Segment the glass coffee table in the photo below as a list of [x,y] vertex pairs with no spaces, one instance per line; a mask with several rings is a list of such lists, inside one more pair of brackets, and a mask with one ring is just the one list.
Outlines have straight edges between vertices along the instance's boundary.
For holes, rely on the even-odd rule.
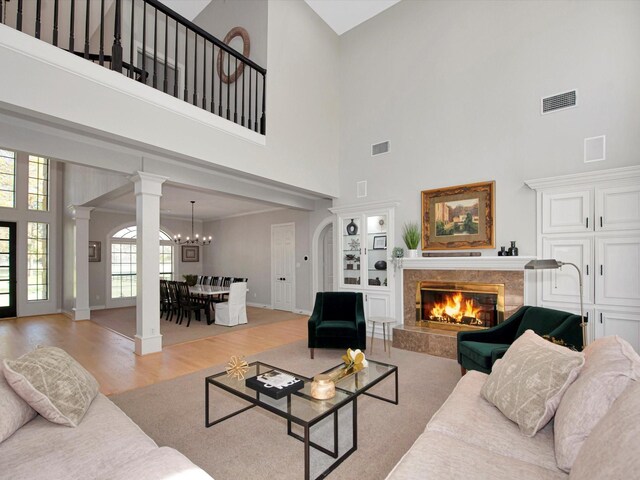
[[[245,379],[275,369],[295,376],[305,382],[303,388],[284,397],[276,400],[245,385],[245,381],[230,377],[224,372],[205,377],[205,427],[210,427],[252,408],[258,406],[287,420],[287,433],[304,443],[304,480],[324,478],[357,449],[357,397],[362,394],[397,405],[398,401],[398,370],[396,366],[369,360],[368,367],[336,382],[336,396],[327,400],[317,400],[311,397],[311,379],[293,372],[258,361],[250,363]],[[227,392],[250,403],[250,405],[220,418],[211,420],[210,390],[212,386]],[[395,398],[386,398],[368,392],[368,390],[393,374],[395,378]],[[332,438],[327,439],[331,445],[320,445],[319,440],[311,441],[311,429],[326,419],[331,424]],[[318,462],[320,474],[311,474],[311,448],[324,455]],[[340,434],[344,435],[350,430],[351,442],[345,446],[344,439],[340,440]],[[291,429],[293,424],[299,425],[303,431],[302,436]],[[347,422],[351,418],[351,429],[340,428],[341,422]],[[343,366],[341,364],[322,373],[327,373]]]

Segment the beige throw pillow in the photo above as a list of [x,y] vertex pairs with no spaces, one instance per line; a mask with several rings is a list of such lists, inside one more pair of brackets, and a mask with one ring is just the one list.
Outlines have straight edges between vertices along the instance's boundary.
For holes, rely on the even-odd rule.
[[47,347],[34,350],[13,361],[4,360],[4,373],[7,381],[16,393],[41,415],[51,422],[73,427],[78,426],[98,391],[98,384],[94,377],[88,372],[76,361],[63,350],[53,347]]
[[526,436],[532,437],[551,420],[565,391],[577,376],[584,363],[583,354],[555,344],[541,338],[531,330],[527,330],[509,348],[503,358],[495,363],[491,372],[481,391],[483,397],[493,404],[508,418],[518,424],[521,432]]
[[610,336],[596,340],[584,350],[585,364],[577,379],[567,390],[558,408],[554,422],[555,453],[558,467],[565,471],[570,471],[580,449],[594,427],[607,412],[613,403],[627,387],[631,381],[640,379],[640,357],[629,343],[617,336]]
[[26,423],[32,419],[38,414],[22,398],[18,396],[8,384],[4,376],[2,366],[0,363],[0,442],[5,440]]

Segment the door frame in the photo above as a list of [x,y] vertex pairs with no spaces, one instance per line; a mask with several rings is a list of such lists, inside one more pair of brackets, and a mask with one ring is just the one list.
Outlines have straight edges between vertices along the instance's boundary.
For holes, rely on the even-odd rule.
[[10,287],[10,307],[2,307],[8,309],[9,314],[0,318],[12,318],[17,317],[17,288],[18,284],[17,273],[17,222],[13,221],[0,221],[0,227],[8,227],[10,238],[9,242],[10,256],[9,274],[10,280],[10,284],[13,283]]
[[293,258],[292,285],[292,305],[291,312],[295,312],[297,307],[296,296],[296,257],[295,259],[296,250],[295,233],[296,235],[295,222],[286,222],[288,223],[275,224],[271,224],[270,250],[271,264],[271,279],[270,283],[271,295],[271,308],[275,310],[275,264],[273,238],[275,227],[293,227]]
[[[319,251],[320,243],[320,236],[324,230],[329,225],[333,225],[334,243],[334,249],[336,248],[336,215],[331,215],[320,222],[313,233],[312,240],[311,258],[312,264],[312,301],[314,303],[316,294],[319,290],[320,284],[319,285],[320,259]],[[333,290],[337,292],[337,285],[336,276],[334,272]],[[336,254],[334,250],[334,257],[330,260],[334,263]]]

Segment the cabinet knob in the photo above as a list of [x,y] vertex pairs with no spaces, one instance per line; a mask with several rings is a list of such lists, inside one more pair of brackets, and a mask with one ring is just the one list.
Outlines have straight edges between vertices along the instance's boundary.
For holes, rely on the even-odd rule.
[[589,219],[587,216],[586,221],[586,229],[590,228],[589,227]]

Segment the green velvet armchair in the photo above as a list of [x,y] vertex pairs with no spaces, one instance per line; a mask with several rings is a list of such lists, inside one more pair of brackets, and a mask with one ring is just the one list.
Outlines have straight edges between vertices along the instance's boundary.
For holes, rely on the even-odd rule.
[[511,344],[526,330],[530,329],[539,335],[548,335],[562,341],[578,350],[582,350],[583,346],[580,316],[566,312],[539,307],[529,306],[523,306],[508,319],[496,326],[485,330],[458,332],[457,338],[458,362],[461,366],[462,374],[466,373],[466,370],[476,370],[486,373],[490,373],[494,363],[503,356]]
[[366,322],[365,318],[362,293],[350,292],[317,292],[313,313],[308,322],[308,346],[313,360],[315,348],[346,348],[366,350]]

